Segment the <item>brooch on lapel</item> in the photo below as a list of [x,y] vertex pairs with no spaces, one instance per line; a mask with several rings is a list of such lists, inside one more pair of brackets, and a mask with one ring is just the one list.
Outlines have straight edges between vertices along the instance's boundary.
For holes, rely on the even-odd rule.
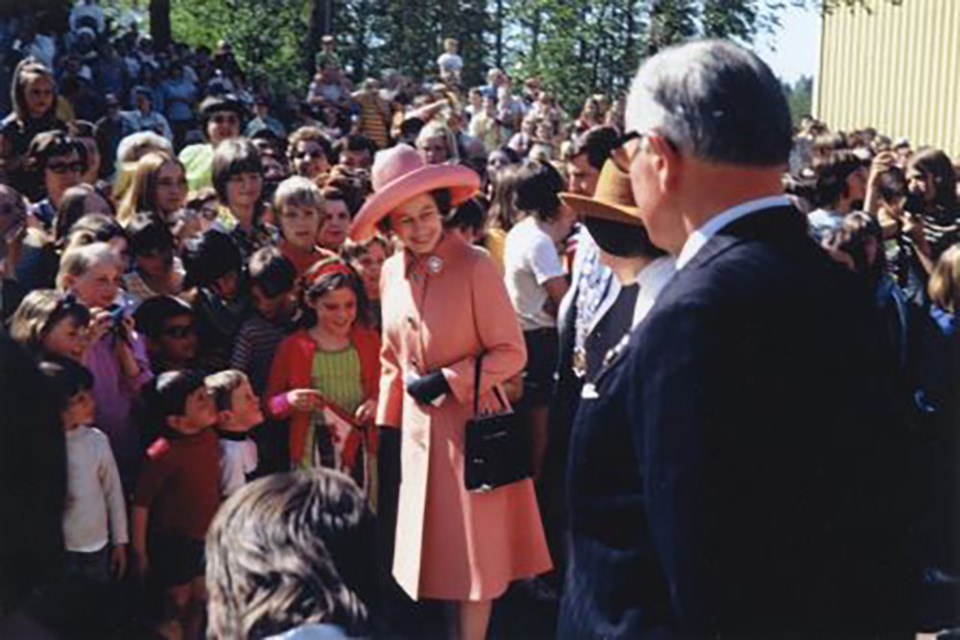
[[444,262],[443,259],[438,256],[430,256],[426,261],[426,267],[429,273],[434,274],[434,275],[439,274],[442,270]]
[[605,369],[611,365],[620,355],[626,348],[629,343],[630,337],[630,332],[627,332],[616,346],[615,346],[608,351],[603,359],[602,368]]

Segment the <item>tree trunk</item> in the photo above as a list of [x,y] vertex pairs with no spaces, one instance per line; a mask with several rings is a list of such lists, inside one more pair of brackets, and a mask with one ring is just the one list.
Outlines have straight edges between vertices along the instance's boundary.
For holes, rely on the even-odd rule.
[[503,0],[496,0],[496,38],[495,42],[496,52],[495,67],[501,69],[503,68],[503,31],[504,11]]
[[150,0],[149,8],[151,36],[156,46],[161,47],[166,47],[170,42],[172,37],[170,16],[171,4],[170,0]]
[[332,0],[310,0],[310,7],[308,36],[304,48],[305,59],[304,64],[308,72],[312,74],[314,70],[314,58],[320,47],[320,41],[323,35],[331,34],[332,30],[333,14]]

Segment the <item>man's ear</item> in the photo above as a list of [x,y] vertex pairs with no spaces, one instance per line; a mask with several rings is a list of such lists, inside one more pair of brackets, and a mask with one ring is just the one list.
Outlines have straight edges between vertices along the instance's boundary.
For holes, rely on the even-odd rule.
[[682,155],[668,139],[660,135],[652,134],[640,142],[647,145],[647,151],[652,157],[653,167],[658,177],[659,186],[664,193],[673,192],[680,183],[684,164]]

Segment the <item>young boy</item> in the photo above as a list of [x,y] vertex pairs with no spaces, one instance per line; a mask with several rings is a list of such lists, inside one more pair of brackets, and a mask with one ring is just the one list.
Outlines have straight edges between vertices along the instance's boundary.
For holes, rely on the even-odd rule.
[[216,429],[219,436],[220,456],[220,487],[222,495],[225,499],[245,484],[256,470],[258,462],[258,452],[256,443],[249,437],[250,429],[263,422],[263,415],[258,397],[253,391],[246,375],[235,369],[228,369],[209,376],[204,381],[212,395],[217,409],[218,421]]
[[[248,375],[250,386],[255,394],[260,395],[264,393],[276,350],[282,340],[294,330],[296,307],[296,271],[294,265],[276,248],[268,247],[259,250],[252,255],[248,267],[248,283],[257,313],[243,324],[237,336],[229,366]],[[286,423],[270,423],[256,430],[253,435],[259,447],[259,474],[288,470],[289,462],[287,447]]]
[[126,570],[128,534],[126,511],[119,473],[106,435],[92,426],[95,412],[95,402],[92,392],[93,376],[86,367],[69,360],[41,362],[40,368],[50,381],[66,438],[67,468],[67,497],[63,520],[63,527],[68,572],[101,584],[108,582],[110,573],[121,579]]
[[143,302],[134,313],[137,330],[144,336],[152,370],[157,374],[167,371],[193,367],[195,365],[199,346],[194,312],[189,304],[180,298],[165,295],[151,298]]
[[201,374],[188,370],[163,372],[145,391],[144,400],[147,421],[162,434],[148,449],[146,460],[137,483],[132,514],[133,547],[136,553],[136,569],[141,577],[148,575],[163,590],[165,602],[162,630],[164,637],[200,638],[202,630],[204,592],[204,541],[207,529],[220,503],[218,438],[212,428],[217,422],[216,408]]

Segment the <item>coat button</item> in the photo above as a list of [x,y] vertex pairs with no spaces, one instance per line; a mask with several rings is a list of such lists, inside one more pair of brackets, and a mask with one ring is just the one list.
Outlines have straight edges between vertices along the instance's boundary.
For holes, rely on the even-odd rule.
[[412,316],[408,316],[406,320],[408,325],[411,329],[416,330],[417,326],[416,320]]

